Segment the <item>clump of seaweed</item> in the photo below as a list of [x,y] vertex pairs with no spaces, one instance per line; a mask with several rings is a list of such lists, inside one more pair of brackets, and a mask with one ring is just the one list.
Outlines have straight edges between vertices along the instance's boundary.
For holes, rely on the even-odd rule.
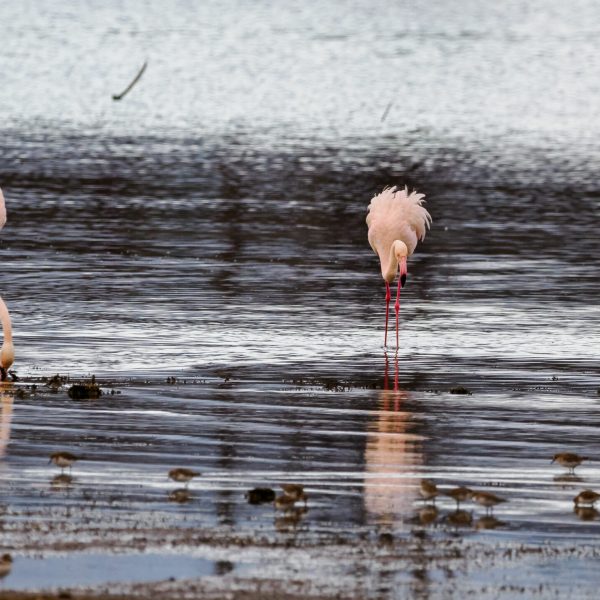
[[68,391],[69,397],[74,400],[95,399],[99,398],[102,394],[100,386],[96,383],[95,376],[92,375],[90,382],[80,383],[76,383],[71,386]]
[[453,387],[450,391],[451,394],[453,394],[472,395],[472,392],[470,390],[463,386],[456,386],[458,387]]
[[42,380],[52,393],[57,393],[63,385],[65,383],[69,380],[67,376],[61,376],[59,373],[50,378],[43,378]]

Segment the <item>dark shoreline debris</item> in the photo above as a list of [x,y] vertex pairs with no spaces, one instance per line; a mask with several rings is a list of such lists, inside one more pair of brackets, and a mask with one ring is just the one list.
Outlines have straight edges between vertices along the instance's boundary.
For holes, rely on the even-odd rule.
[[254,488],[245,493],[245,497],[249,504],[253,504],[253,505],[273,502],[275,499],[275,493],[273,489],[269,488]]
[[100,387],[96,382],[94,374],[93,374],[89,383],[78,383],[74,384],[69,388],[68,393],[69,397],[74,400],[93,399],[97,399],[102,395],[102,391]]
[[470,390],[463,386],[456,386],[458,387],[451,388],[450,393],[453,394],[472,395],[472,393]]

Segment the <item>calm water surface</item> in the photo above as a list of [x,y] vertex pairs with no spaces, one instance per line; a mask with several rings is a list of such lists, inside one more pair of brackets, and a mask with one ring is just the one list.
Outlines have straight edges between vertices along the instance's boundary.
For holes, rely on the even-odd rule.
[[[472,3],[457,15],[452,2],[432,2],[418,10],[382,2],[289,3],[284,9],[267,2],[211,4],[147,3],[127,10],[108,4],[61,4],[62,9],[0,7],[0,18],[7,25],[0,66],[7,79],[0,92],[0,178],[10,218],[2,234],[2,294],[12,314],[20,382],[3,390],[0,477],[5,483],[7,546],[24,548],[15,523],[29,510],[52,510],[103,502],[132,521],[185,518],[196,526],[232,527],[275,534],[289,526],[269,509],[248,506],[242,494],[250,487],[298,480],[308,486],[309,510],[294,523],[300,537],[338,530],[359,537],[367,531],[405,533],[423,522],[417,482],[425,476],[441,484],[486,487],[509,499],[491,523],[478,508],[462,534],[495,544],[497,540],[595,543],[600,530],[596,513],[575,514],[571,499],[582,487],[600,488],[597,437],[600,421],[598,230],[598,119],[587,102],[598,89],[590,73],[598,66],[594,2],[580,2],[577,12],[553,3],[508,2],[501,10]],[[384,287],[366,237],[365,214],[369,199],[385,185],[405,183],[426,193],[434,226],[409,263],[409,282],[402,295],[400,346],[397,357],[383,350]],[[71,401],[64,390],[29,393],[29,384],[53,373],[75,376],[95,374],[115,393],[90,404]],[[169,503],[168,469],[181,464],[202,470],[186,505]],[[57,447],[83,454],[72,481],[56,480],[46,456]],[[577,451],[593,458],[571,478],[549,462],[554,452]],[[442,499],[428,532],[452,531],[453,501]],[[123,88],[146,57],[149,70],[127,99],[114,104],[109,96]],[[449,394],[461,384],[473,395]],[[580,581],[593,581],[591,570],[583,570]]]

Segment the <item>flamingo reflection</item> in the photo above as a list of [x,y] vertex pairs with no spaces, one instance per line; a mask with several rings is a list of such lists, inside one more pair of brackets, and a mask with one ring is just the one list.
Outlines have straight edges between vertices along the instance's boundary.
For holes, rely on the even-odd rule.
[[1,409],[0,420],[0,459],[4,458],[10,438],[11,420],[12,420],[13,404],[12,383],[2,382],[0,390],[0,405]]
[[416,475],[423,460],[421,448],[423,437],[409,432],[412,414],[402,409],[408,398],[407,392],[399,389],[398,356],[394,356],[394,366],[393,389],[390,389],[389,362],[386,354],[385,363],[384,386],[379,399],[379,409],[376,414],[376,420],[370,424],[365,453],[365,507],[368,513],[376,518],[380,524],[389,526],[400,523],[408,518],[413,509],[413,504],[417,497],[420,478]]

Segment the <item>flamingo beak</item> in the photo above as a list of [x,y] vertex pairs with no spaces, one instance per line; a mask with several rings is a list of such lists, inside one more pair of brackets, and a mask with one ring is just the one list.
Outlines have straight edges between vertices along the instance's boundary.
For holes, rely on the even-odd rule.
[[400,262],[400,279],[401,285],[403,288],[406,283],[407,275],[407,261],[406,257],[403,257]]

